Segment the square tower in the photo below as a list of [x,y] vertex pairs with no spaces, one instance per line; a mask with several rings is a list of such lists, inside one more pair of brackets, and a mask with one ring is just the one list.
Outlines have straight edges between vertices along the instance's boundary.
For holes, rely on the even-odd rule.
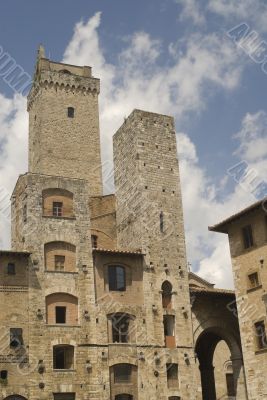
[[54,62],[46,58],[42,47],[40,46],[32,88],[28,96],[29,126],[29,172],[50,175],[84,179],[88,181],[91,195],[102,195],[102,180],[100,146],[98,101],[100,86],[99,79],[92,77],[91,68],[87,66],[82,67]]

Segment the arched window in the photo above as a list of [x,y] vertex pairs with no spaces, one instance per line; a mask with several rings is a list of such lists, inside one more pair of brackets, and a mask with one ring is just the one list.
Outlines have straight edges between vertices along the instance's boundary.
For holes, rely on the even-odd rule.
[[53,347],[53,369],[58,370],[70,370],[74,368],[74,347],[70,345],[58,345]]
[[162,290],[162,304],[163,308],[170,309],[172,304],[172,286],[170,282],[168,281],[164,281],[161,288]]
[[68,218],[73,218],[74,215],[73,210],[73,193],[70,192],[64,189],[56,188],[52,188],[48,189],[44,189],[42,194],[43,196],[43,216],[48,217],[63,218],[61,217]]
[[78,301],[77,297],[71,295],[66,293],[55,293],[46,297],[46,306],[47,324],[53,325],[58,324],[77,325],[78,321]]
[[70,243],[64,242],[56,241],[54,242],[50,242],[45,244],[44,248],[45,258],[45,264],[47,272],[48,271],[65,272],[74,272],[76,269],[76,247]]
[[109,290],[112,291],[125,291],[126,289],[126,279],[125,268],[122,266],[109,266],[108,269],[108,276]]

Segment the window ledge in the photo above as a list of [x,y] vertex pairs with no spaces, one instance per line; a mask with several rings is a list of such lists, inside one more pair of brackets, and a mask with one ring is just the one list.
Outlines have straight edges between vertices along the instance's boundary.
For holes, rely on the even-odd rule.
[[53,369],[53,372],[59,373],[60,372],[67,373],[65,372],[69,373],[73,373],[77,371],[74,369]]
[[50,273],[65,274],[75,274],[73,275],[77,274],[78,276],[79,272],[77,271],[73,272],[71,271],[63,271],[49,270],[45,270],[46,273]]
[[49,218],[57,220],[76,220],[76,217],[74,216],[64,216],[58,217],[51,215],[42,215],[43,218]]
[[247,293],[253,292],[259,289],[262,289],[262,285],[258,285],[258,286],[251,288],[247,289]]
[[267,352],[267,347],[265,348],[259,349],[255,351],[255,353],[256,355],[260,354],[265,353]]
[[81,325],[76,325],[60,324],[47,324],[44,326],[48,327],[59,328],[81,328]]

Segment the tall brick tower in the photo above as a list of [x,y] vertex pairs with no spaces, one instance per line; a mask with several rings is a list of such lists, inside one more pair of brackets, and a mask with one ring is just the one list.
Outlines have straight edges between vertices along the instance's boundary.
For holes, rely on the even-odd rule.
[[[191,322],[188,277],[185,247],[182,205],[179,177],[174,121],[172,117],[141,111],[135,109],[114,136],[114,154],[116,197],[117,202],[118,246],[134,249],[140,248],[145,255],[145,266],[143,279],[144,303],[148,333],[150,344],[154,345],[161,356],[163,365],[172,364],[173,371],[179,364],[179,379],[166,389],[166,377],[169,373],[167,369],[155,382],[155,392],[151,392],[151,396],[158,394],[168,393],[169,398],[178,393],[184,399],[194,399],[194,355]],[[192,384],[188,385],[191,380]]]
[[82,67],[54,62],[45,57],[44,49],[40,46],[32,88],[28,98],[29,124],[29,172],[85,179],[89,182],[91,195],[102,195],[102,190],[99,122],[98,99],[100,88],[99,79],[92,77],[91,67],[86,66]]

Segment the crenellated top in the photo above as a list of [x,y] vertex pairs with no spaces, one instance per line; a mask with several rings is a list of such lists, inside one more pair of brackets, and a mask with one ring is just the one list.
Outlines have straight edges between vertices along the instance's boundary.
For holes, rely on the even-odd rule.
[[40,46],[38,53],[33,82],[33,84],[28,96],[28,112],[36,97],[42,88],[46,89],[51,88],[56,90],[64,90],[72,92],[82,93],[85,95],[90,93],[99,94],[100,92],[100,80],[92,76],[92,69],[88,66],[79,66],[51,61],[45,57],[44,47]]

